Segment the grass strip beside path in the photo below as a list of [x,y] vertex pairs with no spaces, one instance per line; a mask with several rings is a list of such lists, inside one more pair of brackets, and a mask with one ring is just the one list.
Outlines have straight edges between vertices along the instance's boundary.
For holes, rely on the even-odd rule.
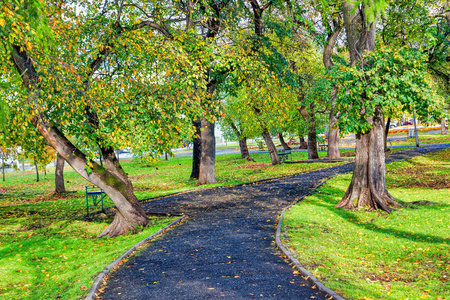
[[343,295],[347,299],[445,299],[450,298],[448,283],[450,275],[450,222],[448,215],[450,208],[450,148],[442,151],[387,165],[387,182],[389,191],[393,196],[406,203],[420,202],[412,206],[401,209],[390,214],[363,210],[347,211],[335,207],[344,194],[351,179],[351,174],[342,175],[332,179],[317,192],[296,205],[285,214],[284,223],[284,243],[295,252],[299,261],[328,287]]

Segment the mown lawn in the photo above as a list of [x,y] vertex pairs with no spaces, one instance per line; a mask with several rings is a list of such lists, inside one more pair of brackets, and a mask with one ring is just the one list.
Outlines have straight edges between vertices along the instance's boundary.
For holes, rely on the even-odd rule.
[[[66,165],[64,175],[68,192],[63,195],[54,195],[54,169],[49,169],[46,175],[40,173],[40,182],[36,182],[36,176],[34,171],[6,173],[6,182],[0,182],[0,274],[0,299],[54,299],[59,296],[63,299],[77,299],[85,296],[99,271],[136,243],[172,222],[175,218],[151,217],[150,226],[141,232],[111,239],[95,237],[111,222],[112,217],[104,214],[96,214],[86,218],[85,186],[90,184],[74,172],[70,167]],[[148,164],[137,159],[120,161],[131,178],[138,198],[142,199],[197,188],[195,181],[189,179],[191,169],[192,157],[179,157]],[[293,174],[327,166],[322,163],[271,166],[268,154],[254,154],[255,162],[239,159],[237,155],[228,155],[218,156],[216,168],[218,183],[211,186],[228,185]],[[293,154],[293,159],[306,158],[306,152]],[[112,202],[106,198],[105,206],[113,206]]]
[[[430,144],[435,144],[450,143],[450,134],[443,135],[441,134],[431,134],[428,132],[424,132],[418,131],[418,133],[419,145]],[[388,146],[393,145],[393,146],[400,145],[415,145],[415,139],[414,137],[412,138],[408,138],[404,140],[398,141],[393,141],[388,143]],[[406,136],[406,133],[398,133],[396,134],[389,134],[389,136]]]
[[351,178],[351,174],[339,176],[329,181],[317,192],[296,205],[285,215],[284,228],[287,235],[283,242],[291,247],[303,264],[327,286],[341,294],[347,299],[450,299],[449,279],[450,275],[450,221],[448,217],[450,209],[450,149],[436,153],[411,159],[407,161],[392,163],[387,166],[387,182],[390,193],[401,201],[411,205],[390,214],[363,210],[349,211],[335,208],[347,188]]

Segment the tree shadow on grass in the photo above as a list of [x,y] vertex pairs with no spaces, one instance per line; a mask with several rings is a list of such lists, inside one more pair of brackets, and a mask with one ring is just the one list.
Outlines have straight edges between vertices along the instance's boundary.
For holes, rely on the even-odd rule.
[[[321,190],[320,194],[323,195],[319,201],[310,202],[309,204],[320,207],[322,207],[339,216],[351,222],[355,225],[374,232],[390,235],[396,238],[406,239],[415,242],[424,242],[424,241],[435,244],[450,244],[450,240],[448,239],[427,234],[417,233],[396,229],[386,228],[382,228],[372,223],[362,221],[354,211],[340,208],[336,208],[336,204],[333,195],[343,195],[344,191],[340,189],[333,188],[328,186],[326,192]],[[441,209],[444,207],[449,207],[450,205],[442,204],[435,204],[435,206],[427,206],[427,209]],[[411,209],[406,207],[402,210]]]

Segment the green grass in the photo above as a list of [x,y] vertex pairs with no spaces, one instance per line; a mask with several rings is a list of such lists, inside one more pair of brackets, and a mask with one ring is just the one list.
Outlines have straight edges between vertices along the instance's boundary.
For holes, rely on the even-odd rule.
[[[418,132],[419,145],[427,144],[431,144],[450,143],[450,134],[443,135],[439,134],[431,134],[427,132],[423,132],[419,131]],[[393,145],[415,145],[415,138],[413,137],[414,138],[409,138],[405,140],[399,141],[393,141],[388,143],[388,146]],[[398,133],[396,134],[389,134],[389,136],[394,135],[404,136],[407,134],[405,133]]]
[[[73,192],[61,196],[54,194],[54,170],[50,169],[46,175],[40,174],[41,182],[36,182],[35,171],[20,172],[6,172],[6,182],[0,182],[0,274],[0,299],[53,299],[58,296],[68,299],[75,299],[84,296],[98,273],[103,267],[137,242],[171,222],[173,218],[152,218],[150,227],[135,235],[128,235],[112,239],[105,238],[99,239],[94,238],[111,222],[111,217],[101,214],[89,218],[85,217],[85,204],[84,187],[90,184],[73,171],[70,167],[66,166],[64,175],[67,190]],[[189,179],[192,161],[191,157],[176,157],[166,161],[148,164],[137,159],[131,160],[121,160],[122,165],[131,178],[138,198],[145,199],[198,188],[195,181]],[[256,162],[239,159],[239,155],[220,155],[216,157],[216,177],[219,183],[206,186],[223,186],[273,178],[323,168],[334,164],[317,163],[311,164],[283,164],[272,167],[268,153],[256,153],[251,155]],[[307,152],[293,152],[292,160],[307,159]],[[107,198],[104,206],[113,206],[112,202]],[[320,157],[326,156],[326,152],[320,151]]]
[[284,229],[287,235],[283,242],[291,247],[301,262],[328,287],[344,295],[345,299],[443,299],[450,298],[448,283],[450,275],[450,222],[448,216],[450,208],[450,149],[437,153],[414,158],[408,161],[392,163],[387,166],[387,184],[392,195],[403,202],[430,201],[432,205],[417,205],[401,209],[390,214],[361,210],[349,211],[335,208],[347,188],[351,178],[351,174],[339,176],[329,181],[319,191],[293,207],[286,215],[284,221]]
[[[172,222],[175,218],[151,218],[150,226],[141,232],[118,237],[97,239],[96,236],[112,221],[111,217],[101,214],[86,218],[84,187],[90,184],[73,171],[70,167],[66,165],[64,175],[67,190],[72,192],[61,195],[54,195],[54,170],[50,169],[45,176],[41,171],[40,182],[36,182],[36,176],[34,171],[6,173],[6,181],[0,183],[0,274],[0,299],[55,299],[58,295],[64,299],[75,299],[85,296],[99,271],[136,243]],[[147,164],[138,160],[122,160],[121,163],[133,182],[138,199],[153,197],[196,188],[196,181],[189,180],[192,158],[186,157],[179,157],[157,163]],[[310,164],[298,164],[271,166],[269,154],[254,154],[255,162],[239,159],[239,155],[222,155],[217,157],[216,168],[218,183],[209,186],[229,185],[294,174],[328,166],[322,163]],[[307,154],[303,152],[293,154],[294,160],[306,158]],[[106,199],[105,206],[113,206],[112,200]]]

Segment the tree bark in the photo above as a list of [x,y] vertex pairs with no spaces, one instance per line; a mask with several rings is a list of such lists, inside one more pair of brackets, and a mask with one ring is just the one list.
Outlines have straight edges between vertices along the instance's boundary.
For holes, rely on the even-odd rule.
[[329,159],[335,159],[340,158],[339,145],[339,129],[337,126],[338,119],[340,114],[340,112],[336,110],[335,104],[336,96],[336,88],[334,85],[331,95],[331,108],[329,116],[329,125],[328,129],[329,133],[328,138],[328,151],[327,155]]
[[202,132],[201,133],[201,154],[200,167],[199,178],[198,185],[216,183],[217,181],[215,177],[215,144],[214,123],[210,122],[204,117],[201,121]]
[[386,188],[385,173],[384,133],[384,128],[382,111],[381,106],[377,105],[373,116],[366,119],[374,126],[367,134],[357,134],[356,145],[356,152],[355,165],[352,180],[342,200],[338,203],[337,207],[342,207],[348,209],[360,208],[365,207],[372,209],[381,209],[388,212],[392,211],[392,207],[398,207],[402,206],[393,200],[395,200],[389,193]]
[[[387,212],[391,211],[393,207],[398,207],[400,206],[389,193],[386,187],[385,174],[385,158],[384,145],[385,141],[384,124],[382,109],[381,105],[375,105],[373,116],[367,116],[366,119],[372,126],[371,130],[363,134],[357,132],[355,165],[351,182],[344,196],[337,206],[349,209],[364,207],[371,209],[381,209]],[[366,18],[363,4],[356,8],[349,2],[343,2],[344,18],[344,23],[346,31],[351,63],[354,67],[359,61],[363,65],[363,54],[369,51],[373,51],[375,47],[375,33],[376,21],[370,24],[366,24]],[[365,112],[364,108],[361,112],[363,116]]]
[[64,166],[65,162],[63,157],[58,153],[57,154],[56,166],[55,171],[55,192],[58,193],[64,193],[65,191],[64,178],[63,173],[64,175]]
[[291,148],[289,146],[285,141],[283,137],[283,134],[281,133],[279,133],[279,139],[282,146],[284,150],[291,150]]
[[329,126],[328,147],[327,158],[332,159],[340,158],[339,145],[339,129],[336,125],[339,118],[335,115],[330,113]]
[[300,145],[299,149],[307,149],[307,143],[302,135],[299,139],[300,141]]
[[254,161],[254,160],[250,158],[249,152],[247,144],[247,138],[244,136],[242,134],[232,121],[230,125],[237,137],[238,138],[241,155],[241,158]]
[[194,121],[193,120],[193,124],[196,129],[195,135],[193,139],[193,156],[192,171],[190,177],[190,178],[195,179],[199,179],[200,170],[201,152],[201,120],[199,119]]
[[442,135],[446,135],[447,133],[445,120],[443,117],[441,120],[441,133]]
[[390,117],[389,117],[386,122],[385,130],[384,141],[384,149],[386,153],[388,151],[387,144],[387,139],[389,132],[390,125],[391,119]]
[[38,167],[36,159],[34,159],[34,163],[36,172],[36,182],[39,182],[39,174]]
[[311,111],[309,113],[305,106],[301,106],[300,109],[300,113],[304,119],[307,125],[308,135],[308,159],[318,159],[319,157],[317,147],[317,139],[316,126],[314,118],[314,105],[312,102],[310,105],[310,109]]
[[[55,126],[50,124],[44,120],[40,114],[35,114],[32,118],[32,122],[49,145],[55,149],[68,163],[73,169],[85,179],[101,188],[110,198],[116,206],[117,210],[113,221],[98,237],[107,235],[111,237],[123,234],[133,229],[138,226],[146,226],[149,220],[133,192],[131,182],[121,167],[114,154],[114,150],[109,148],[102,149],[103,155],[107,169],[103,168],[94,161],[88,162],[85,155],[67,139],[63,133]],[[19,46],[12,46],[12,60],[19,74],[21,74],[23,83],[28,92],[28,101],[31,107],[40,96],[39,77],[33,65],[33,61],[23,49]],[[87,165],[91,169],[88,173]]]
[[262,135],[266,143],[271,159],[272,165],[276,165],[281,163],[279,156],[278,156],[276,148],[273,142],[270,134],[267,128],[263,127],[263,130]]

